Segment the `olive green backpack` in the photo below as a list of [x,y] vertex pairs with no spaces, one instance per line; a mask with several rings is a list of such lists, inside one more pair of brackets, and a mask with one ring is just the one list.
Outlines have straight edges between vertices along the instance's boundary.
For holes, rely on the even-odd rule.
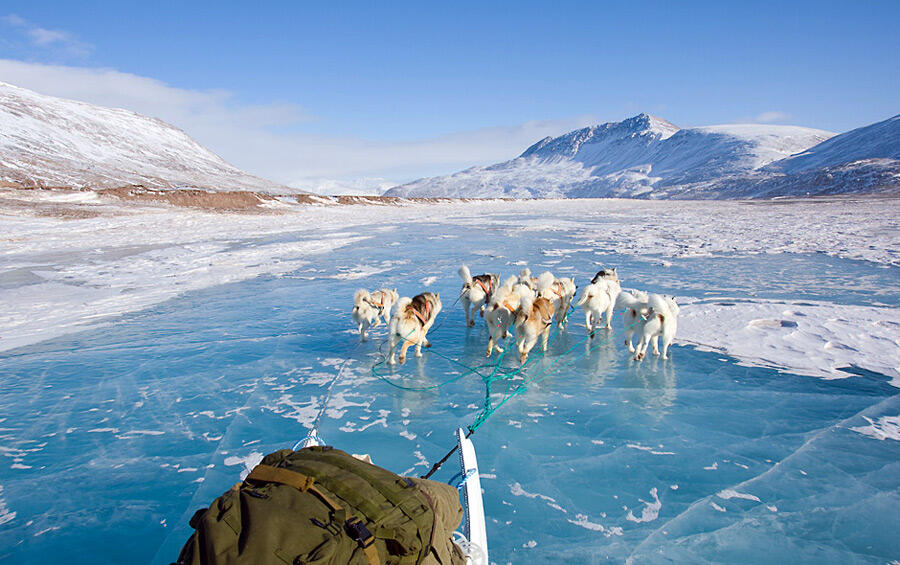
[[402,477],[331,447],[312,447],[294,451],[286,449],[267,455],[242,483],[237,484],[214,501],[209,508],[198,510],[189,523],[196,531],[181,550],[177,565],[256,564],[260,565],[427,564],[456,565],[465,562],[462,552],[449,540],[453,530],[459,525],[462,514],[457,489],[439,482]]

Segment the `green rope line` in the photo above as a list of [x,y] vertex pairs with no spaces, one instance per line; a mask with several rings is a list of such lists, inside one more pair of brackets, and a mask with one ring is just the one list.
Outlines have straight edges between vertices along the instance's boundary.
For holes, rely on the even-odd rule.
[[[542,370],[517,386],[512,392],[507,394],[496,406],[491,407],[487,400],[485,409],[476,419],[474,424],[468,428],[473,433],[495,412],[507,402],[514,397],[524,393],[532,386],[559,372],[563,368],[575,362],[584,357],[597,348],[607,343],[637,323],[637,321],[628,326],[612,334],[606,339],[599,342],[583,353],[570,360],[563,362],[554,371],[547,373],[548,370],[552,368],[562,361],[557,361]],[[589,336],[579,341],[560,356],[561,357],[567,354],[580,344],[590,338]]]
[[[462,373],[437,384],[419,387],[407,386],[395,382],[379,372],[379,368],[385,365],[389,357],[400,343],[394,345],[382,361],[375,364],[372,369],[372,375],[397,389],[416,392],[423,392],[437,389],[456,382],[469,375],[476,374],[481,378],[485,386],[485,394],[483,406],[468,429],[470,435],[483,425],[490,417],[511,399],[526,392],[530,387],[544,380],[588,355],[597,348],[606,344],[635,325],[637,321],[617,331],[573,358],[566,360],[562,359],[577,347],[591,338],[590,333],[576,342],[559,356],[556,360],[529,376],[525,372],[535,366],[544,359],[575,307],[570,303],[561,324],[557,324],[549,338],[547,348],[528,358],[525,363],[517,367],[502,367],[503,361],[511,346],[512,336],[508,336],[504,342],[504,348],[496,362],[474,366],[470,366],[430,348],[429,353],[446,360],[465,369]],[[494,383],[499,380],[505,380],[507,385],[496,405],[492,400]],[[526,374],[526,379],[514,384],[513,379],[520,374]],[[414,345],[409,338],[412,331],[401,339]],[[489,368],[489,374],[485,374]]]

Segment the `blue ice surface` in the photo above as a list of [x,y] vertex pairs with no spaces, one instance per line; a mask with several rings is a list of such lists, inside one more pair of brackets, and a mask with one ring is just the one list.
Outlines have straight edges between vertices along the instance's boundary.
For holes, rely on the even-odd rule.
[[[453,429],[471,424],[485,398],[482,378],[472,374],[430,392],[402,391],[371,375],[385,348],[383,325],[362,345],[352,331],[349,313],[354,289],[390,286],[409,296],[426,289],[422,280],[437,277],[427,289],[441,292],[445,308],[430,337],[435,350],[383,374],[394,383],[414,387],[437,385],[460,374],[461,366],[482,365],[487,333],[482,325],[464,328],[456,269],[463,261],[478,272],[518,273],[524,260],[535,273],[547,267],[582,284],[601,266],[617,266],[626,286],[701,298],[781,298],[895,306],[900,302],[897,269],[819,255],[766,255],[668,259],[629,256],[581,244],[584,232],[540,229],[522,231],[493,225],[453,226],[438,224],[366,229],[367,240],[316,258],[287,277],[268,276],[191,293],[91,330],[0,354],[0,445],[5,463],[0,469],[0,499],[15,517],[0,526],[0,561],[15,563],[169,563],[189,535],[188,517],[239,480],[239,458],[289,447],[306,433],[333,376],[344,367],[318,431],[330,444],[353,453],[367,453],[393,471],[421,475],[453,445]],[[723,355],[675,345],[670,361],[631,362],[618,334],[603,333],[586,343],[579,312],[532,369],[550,376],[503,406],[473,435],[482,474],[492,561],[498,563],[705,562],[774,563],[884,563],[900,555],[900,441],[878,441],[850,430],[880,416],[900,414],[900,396],[885,376],[858,370],[859,377],[830,381],[741,365]],[[434,478],[448,481],[457,470],[453,457]],[[302,249],[306,234],[281,235]],[[760,499],[718,496],[728,490]],[[508,384],[494,384],[495,403]],[[347,278],[357,272],[374,272],[363,278]]]

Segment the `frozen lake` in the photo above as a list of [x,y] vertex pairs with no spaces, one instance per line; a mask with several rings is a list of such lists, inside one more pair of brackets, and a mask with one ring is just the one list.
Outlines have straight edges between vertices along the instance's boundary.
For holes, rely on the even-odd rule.
[[[402,295],[439,290],[445,306],[430,337],[435,351],[382,374],[396,384],[425,388],[453,378],[465,366],[483,365],[487,333],[480,320],[475,328],[464,328],[456,269],[464,261],[476,272],[517,273],[525,263],[536,273],[547,268],[582,285],[601,266],[617,266],[624,286],[674,294],[686,304],[682,313],[748,302],[790,304],[786,324],[829,306],[900,308],[900,266],[808,253],[624,254],[604,243],[602,219],[570,220],[557,228],[509,214],[488,221],[420,223],[273,234],[239,245],[303,247],[324,238],[349,241],[328,253],[311,255],[287,272],[189,292],[95,328],[0,353],[0,448],[7,464],[0,466],[0,561],[43,564],[48,556],[64,556],[68,563],[169,563],[189,534],[188,517],[237,481],[243,459],[289,446],[306,434],[334,374],[344,367],[320,426],[320,435],[341,450],[370,454],[375,462],[398,472],[422,474],[453,445],[453,429],[471,424],[484,400],[484,381],[474,374],[429,392],[401,391],[371,375],[384,349],[384,326],[361,345],[348,317],[355,288],[397,287]],[[853,365],[839,379],[797,374],[676,340],[671,361],[632,362],[617,333],[622,323],[587,343],[580,310],[529,374],[542,372],[548,377],[504,405],[473,435],[482,473],[492,561],[499,563],[601,562],[884,563],[900,558],[900,399],[891,375]],[[453,458],[434,478],[448,480],[456,471]],[[900,324],[883,330],[899,344]]]

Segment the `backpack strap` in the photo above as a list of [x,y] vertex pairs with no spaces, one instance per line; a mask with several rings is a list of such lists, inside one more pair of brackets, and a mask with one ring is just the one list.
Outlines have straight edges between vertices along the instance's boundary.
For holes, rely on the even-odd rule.
[[[282,484],[293,487],[303,492],[309,491],[315,495],[335,513],[341,512],[343,508],[320,490],[313,485],[315,478],[289,469],[262,464],[258,464],[247,477],[246,481],[253,481]],[[375,537],[359,518],[351,514],[343,524],[346,530],[363,551],[370,565],[381,565],[381,560],[374,543]]]
[[244,480],[283,484],[294,487],[302,492],[308,491],[314,482],[314,478],[288,469],[262,464],[258,464]]

